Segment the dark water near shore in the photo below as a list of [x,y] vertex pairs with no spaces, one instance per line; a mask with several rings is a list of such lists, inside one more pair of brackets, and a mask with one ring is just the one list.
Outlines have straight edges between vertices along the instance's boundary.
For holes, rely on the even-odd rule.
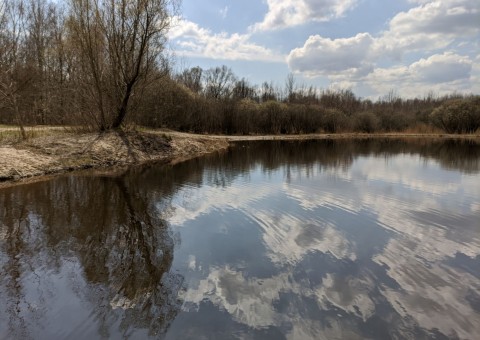
[[147,337],[174,339],[475,339],[480,333],[480,144],[470,141],[339,140],[335,141],[271,142],[239,143],[228,151],[174,165],[157,165],[132,169],[122,176],[70,175],[43,182],[0,190],[0,339],[142,339]]

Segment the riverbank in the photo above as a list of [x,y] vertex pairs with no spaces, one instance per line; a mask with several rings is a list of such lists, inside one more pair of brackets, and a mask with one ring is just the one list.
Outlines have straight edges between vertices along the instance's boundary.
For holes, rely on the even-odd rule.
[[115,167],[123,167],[150,162],[176,163],[184,160],[227,148],[230,142],[268,140],[344,139],[363,138],[457,138],[480,140],[480,135],[417,134],[399,133],[366,134],[358,133],[290,135],[235,136],[213,135],[201,135],[164,130],[120,131],[104,133],[81,133],[57,127],[44,127],[30,128],[27,132],[30,138],[25,141],[19,141],[17,137],[8,137],[18,132],[15,128],[11,127],[0,126],[0,188],[57,174],[86,169],[99,169],[109,171]]
[[[409,139],[417,138],[436,139],[470,139],[480,141],[480,133],[474,134],[457,134],[435,133],[413,133],[393,132],[391,133],[324,133],[306,134],[284,135],[208,135],[208,139],[223,139],[229,142],[275,140],[303,140],[326,139],[366,139],[377,138],[381,139],[386,138],[400,139],[404,138]],[[175,131],[162,130],[164,131],[162,132],[169,136],[181,137],[196,136],[205,136]]]
[[87,133],[69,132],[65,130],[42,129],[35,131],[32,137],[25,141],[17,141],[12,138],[4,138],[0,140],[0,188],[51,175],[86,169],[108,169],[151,162],[160,162],[164,163],[177,162],[227,148],[228,144],[225,138],[211,138],[203,136],[193,135],[178,136],[157,132],[124,131],[101,133]]

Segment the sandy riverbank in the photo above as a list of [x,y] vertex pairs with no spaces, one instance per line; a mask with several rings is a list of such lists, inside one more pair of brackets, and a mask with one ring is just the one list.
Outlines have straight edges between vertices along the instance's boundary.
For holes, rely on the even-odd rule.
[[228,144],[225,138],[211,138],[202,136],[190,135],[181,136],[177,135],[170,136],[164,133],[129,131],[131,132],[85,133],[77,133],[62,131],[50,132],[46,134],[30,138],[26,141],[14,142],[7,140],[0,141],[0,188],[12,185],[29,179],[72,171],[92,168],[104,169],[116,166],[124,166],[140,164],[153,161],[168,163],[175,162],[199,156],[208,153],[227,148]]

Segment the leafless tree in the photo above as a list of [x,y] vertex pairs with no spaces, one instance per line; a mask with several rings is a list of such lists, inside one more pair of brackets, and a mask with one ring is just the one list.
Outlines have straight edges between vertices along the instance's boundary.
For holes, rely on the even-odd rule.
[[231,69],[224,65],[220,67],[211,68],[205,71],[205,94],[207,98],[218,99],[224,99],[230,97],[236,80],[235,76]]
[[0,109],[3,116],[11,116],[15,119],[3,119],[8,122],[14,122],[19,125],[23,136],[25,137],[23,124],[31,124],[44,123],[49,119],[51,123],[54,118],[59,119],[59,109],[68,105],[59,99],[65,96],[66,64],[66,55],[64,31],[64,18],[61,13],[60,4],[54,3],[48,0],[0,0]]
[[[82,73],[79,80],[84,107],[90,110],[91,116],[95,118],[98,127],[102,130],[121,127],[131,107],[131,100],[146,83],[152,73],[157,67],[166,42],[166,34],[171,24],[172,15],[177,10],[178,0],[71,0],[71,18],[70,27],[73,40],[78,49],[78,59]],[[93,105],[89,105],[93,99]]]
[[0,106],[13,111],[15,119],[21,131],[22,136],[25,140],[26,136],[24,125],[24,116],[20,108],[20,99],[22,91],[29,85],[31,79],[30,74],[25,64],[24,46],[26,38],[25,32],[26,18],[26,9],[23,0],[13,0],[11,1],[3,1],[0,6]]
[[263,82],[260,91],[260,97],[262,102],[265,102],[273,100],[274,101],[278,99],[280,97],[277,90],[276,90],[274,85],[272,82],[268,83],[269,82]]
[[177,76],[177,81],[179,82],[188,88],[193,92],[197,94],[201,92],[203,88],[202,83],[202,78],[203,70],[201,67],[197,66],[189,69],[185,69],[182,73]]
[[233,90],[233,98],[238,100],[241,99],[255,99],[256,95],[256,88],[250,84],[244,77],[236,82],[234,87]]
[[285,82],[285,93],[287,101],[288,102],[294,102],[295,100],[295,79],[293,73],[289,73]]

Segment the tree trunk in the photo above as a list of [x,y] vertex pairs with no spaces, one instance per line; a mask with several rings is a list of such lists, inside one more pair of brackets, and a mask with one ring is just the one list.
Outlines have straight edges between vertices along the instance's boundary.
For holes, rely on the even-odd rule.
[[18,105],[17,98],[16,100],[15,94],[12,99],[14,108],[15,118],[20,129],[21,135],[23,140],[26,140],[27,138],[26,132],[24,128],[23,119],[22,119]]
[[116,117],[112,125],[113,130],[114,129],[119,129],[122,124],[126,116],[128,107],[128,103],[130,98],[133,86],[133,83],[128,83],[127,86],[126,91]]

